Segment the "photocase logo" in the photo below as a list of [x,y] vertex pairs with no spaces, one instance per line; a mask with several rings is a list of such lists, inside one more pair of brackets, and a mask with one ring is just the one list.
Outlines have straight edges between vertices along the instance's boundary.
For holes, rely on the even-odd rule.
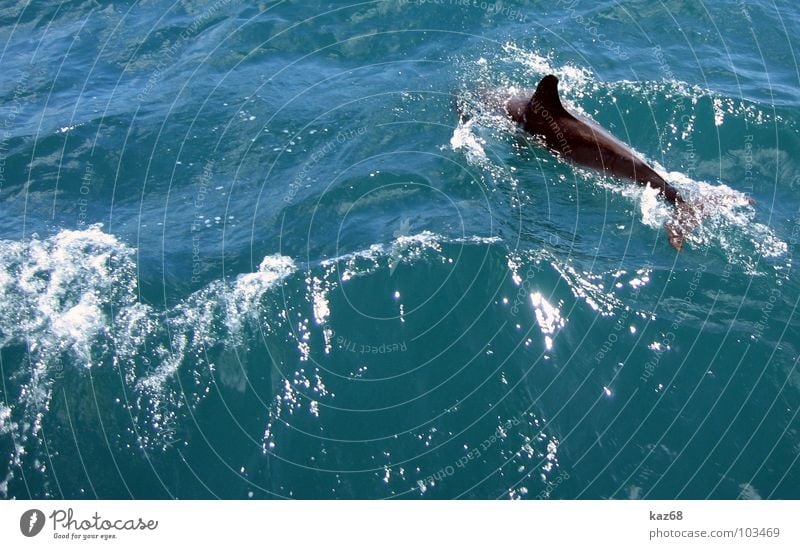
[[20,519],[20,529],[23,535],[27,537],[33,537],[40,533],[45,524],[45,515],[41,510],[35,509],[31,509],[24,512]]

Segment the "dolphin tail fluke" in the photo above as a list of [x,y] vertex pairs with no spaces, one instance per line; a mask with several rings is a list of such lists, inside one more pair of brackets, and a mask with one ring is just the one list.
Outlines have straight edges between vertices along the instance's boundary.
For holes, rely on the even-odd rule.
[[676,208],[675,215],[665,225],[665,229],[667,233],[669,242],[677,251],[681,251],[683,247],[686,235],[700,224],[702,216],[702,204],[695,206],[679,198],[676,202]]
[[675,250],[680,251],[683,249],[685,235],[683,227],[675,223],[674,219],[667,222],[664,226],[667,233],[668,240],[670,244]]

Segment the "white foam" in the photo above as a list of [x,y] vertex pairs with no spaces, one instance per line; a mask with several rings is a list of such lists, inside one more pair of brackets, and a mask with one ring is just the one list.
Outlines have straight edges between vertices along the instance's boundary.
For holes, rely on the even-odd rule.
[[[44,240],[36,236],[27,241],[0,241],[0,346],[25,345],[30,365],[26,367],[17,403],[0,406],[0,435],[13,434],[18,442],[10,460],[18,465],[23,460],[31,440],[37,440],[43,418],[49,409],[54,389],[67,370],[79,367],[91,368],[110,363],[117,369],[131,389],[134,418],[153,428],[138,430],[140,444],[150,447],[164,446],[175,431],[163,427],[175,419],[183,402],[199,402],[207,392],[214,363],[205,363],[205,350],[220,343],[228,345],[232,340],[230,334],[263,310],[265,293],[296,270],[293,259],[279,255],[264,257],[256,272],[239,275],[232,284],[215,281],[168,309],[160,311],[138,301],[134,250],[110,234],[104,233],[100,224],[80,231],[64,230]],[[189,356],[197,386],[191,394],[184,394],[173,380]],[[7,487],[11,474],[3,480],[0,492]],[[217,327],[220,321],[229,328],[229,334]]]
[[661,173],[668,182],[674,185],[690,202],[702,208],[702,223],[687,235],[688,241],[699,247],[712,246],[721,250],[725,255],[729,263],[743,266],[746,273],[751,275],[764,274],[757,268],[760,258],[770,259],[784,257],[788,251],[788,244],[779,238],[770,227],[756,221],[758,213],[747,195],[730,187],[723,183],[712,184],[704,181],[697,181],[679,172]]
[[260,311],[260,303],[265,293],[277,283],[296,271],[296,265],[291,258],[277,254],[264,257],[256,272],[239,275],[235,280],[231,293],[223,291],[225,295],[226,315],[226,324],[231,332],[236,333],[240,331],[243,319],[252,318],[252,313]]
[[86,362],[87,366],[91,364],[90,351],[91,344],[97,334],[106,324],[106,319],[99,306],[97,298],[91,294],[83,295],[78,304],[60,314],[54,315],[52,326],[53,333],[61,340],[72,340],[72,345]]
[[109,324],[104,311],[120,294],[128,292],[135,288],[135,279],[129,276],[131,250],[120,243],[111,235],[104,234],[98,224],[83,231],[63,231],[45,241],[34,237],[29,242],[0,241],[0,311],[0,344],[7,345],[12,342],[28,342],[29,348],[46,368],[58,360],[57,353],[70,349],[76,361],[88,366],[92,366],[91,347],[94,338]]
[[279,254],[274,254],[263,258],[257,272],[239,275],[236,280],[234,287],[234,293],[237,298],[243,301],[250,302],[255,299],[259,298],[278,281],[290,275],[296,270],[296,266],[293,260],[289,257],[283,256]]
[[464,150],[468,160],[471,163],[481,163],[488,160],[483,146],[486,141],[473,135],[472,128],[475,120],[470,120],[466,122],[460,122],[455,129],[450,141],[451,148],[454,151]]
[[[17,402],[3,408],[2,434],[13,433],[16,443],[11,458],[12,469],[22,463],[29,441],[37,439],[44,415],[48,411],[56,378],[62,377],[66,367],[76,365],[91,368],[103,359],[92,354],[93,347],[110,327],[106,312],[112,304],[124,307],[134,299],[135,281],[133,274],[132,251],[113,236],[102,232],[100,224],[80,231],[65,230],[45,240],[34,236],[26,241],[0,241],[0,346],[24,345],[27,351],[27,370],[19,373],[30,375],[22,384]],[[9,473],[2,484],[6,487],[13,474]]]
[[569,64],[555,65],[552,59],[542,55],[534,50],[528,50],[520,47],[510,42],[503,45],[503,51],[510,56],[511,61],[517,62],[526,68],[531,76],[540,78],[549,74],[557,74],[560,81],[564,82],[567,86],[584,86],[595,80],[593,73],[588,69]]
[[321,261],[320,266],[327,268],[338,266],[343,267],[339,278],[344,282],[354,277],[369,274],[385,266],[391,268],[400,263],[412,263],[420,258],[427,252],[441,253],[443,244],[495,244],[503,240],[499,237],[493,236],[487,237],[475,235],[460,237],[448,237],[426,230],[413,234],[400,234],[392,240],[384,244],[374,244],[365,249],[346,253]]

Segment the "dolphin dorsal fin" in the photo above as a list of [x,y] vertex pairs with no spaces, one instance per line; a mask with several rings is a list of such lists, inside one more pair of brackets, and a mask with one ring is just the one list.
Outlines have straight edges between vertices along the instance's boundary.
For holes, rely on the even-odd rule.
[[566,112],[560,101],[558,93],[558,78],[552,74],[544,77],[539,83],[530,101],[530,105],[538,110],[542,108],[546,109],[553,114],[562,114]]

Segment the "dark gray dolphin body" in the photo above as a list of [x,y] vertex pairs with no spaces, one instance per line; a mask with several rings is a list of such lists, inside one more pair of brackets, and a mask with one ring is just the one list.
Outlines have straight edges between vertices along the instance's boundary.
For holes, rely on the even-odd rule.
[[532,97],[513,97],[504,104],[508,115],[528,132],[541,137],[549,149],[578,164],[592,168],[610,176],[627,179],[658,189],[660,194],[677,208],[677,216],[665,225],[671,245],[680,251],[683,245],[684,233],[697,223],[693,210],[683,199],[675,188],[668,183],[626,145],[594,122],[568,112],[562,105],[558,95],[558,79],[552,74],[542,79]]

